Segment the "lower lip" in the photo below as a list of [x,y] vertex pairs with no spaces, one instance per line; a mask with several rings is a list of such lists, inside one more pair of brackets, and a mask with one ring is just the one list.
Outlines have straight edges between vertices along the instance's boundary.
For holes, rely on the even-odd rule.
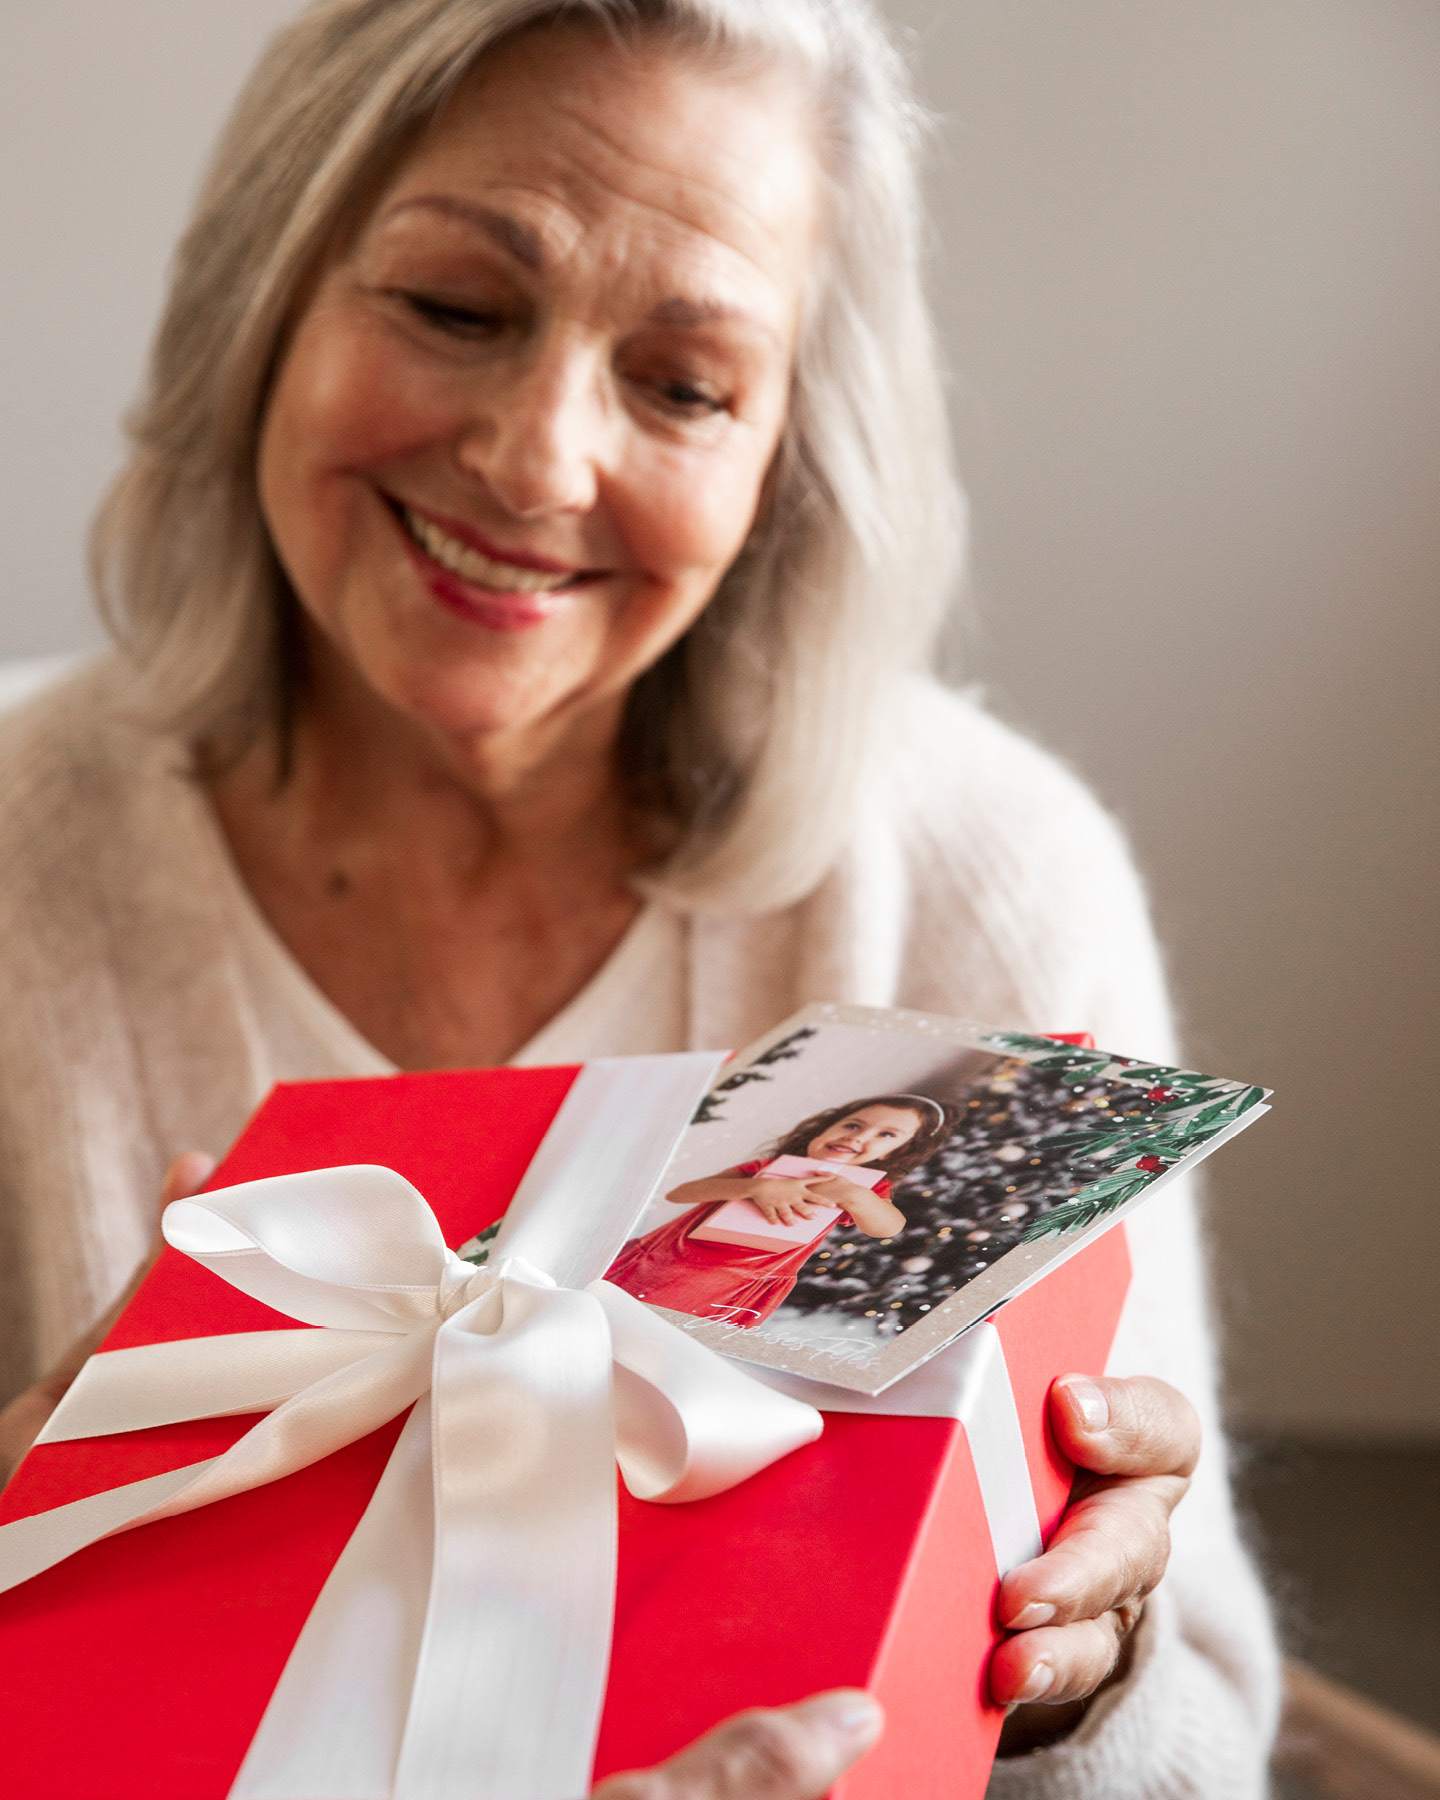
[[451,613],[490,630],[519,633],[540,626],[571,606],[576,596],[574,588],[538,593],[504,593],[468,583],[438,563],[417,545],[398,519],[397,527],[413,563],[429,591]]

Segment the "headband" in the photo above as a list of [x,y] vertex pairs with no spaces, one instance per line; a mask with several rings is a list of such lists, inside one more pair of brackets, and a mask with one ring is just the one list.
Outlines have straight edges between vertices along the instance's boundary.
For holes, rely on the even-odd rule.
[[904,1103],[929,1114],[932,1124],[942,1126],[945,1122],[945,1111],[941,1105],[929,1097],[910,1093],[898,1093],[887,1097],[888,1103]]

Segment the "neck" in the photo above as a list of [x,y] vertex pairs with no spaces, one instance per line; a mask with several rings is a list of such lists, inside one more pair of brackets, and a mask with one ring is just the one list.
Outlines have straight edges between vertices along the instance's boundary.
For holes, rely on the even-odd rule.
[[450,734],[416,721],[376,694],[328,645],[314,645],[287,746],[270,733],[213,785],[223,808],[227,797],[284,817],[290,829],[316,843],[350,841],[381,835],[400,841],[423,837],[474,876],[486,865],[562,866],[571,877],[587,866],[593,876],[619,881],[662,848],[657,831],[635,816],[618,777],[617,748],[624,707],[623,695],[575,713],[517,729]]
[[321,663],[298,706],[287,758],[274,734],[211,782],[211,797],[241,878],[293,957],[360,1033],[401,1068],[474,1067],[504,1062],[581,991],[615,948],[641,906],[631,876],[664,846],[640,830],[617,775],[616,752],[623,699],[519,732],[447,734],[386,703],[345,670]]

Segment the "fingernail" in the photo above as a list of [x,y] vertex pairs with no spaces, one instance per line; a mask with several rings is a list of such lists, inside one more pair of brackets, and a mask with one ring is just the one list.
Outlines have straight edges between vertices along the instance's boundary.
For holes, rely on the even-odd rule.
[[1055,1617],[1056,1609],[1052,1603],[1030,1602],[1009,1621],[1010,1628],[1016,1630],[1027,1630],[1047,1624]]
[[1048,1664],[1041,1662],[1034,1666],[1019,1696],[1020,1701],[1027,1702],[1040,1700],[1052,1688],[1054,1681],[1054,1671]]
[[818,1696],[802,1704],[795,1710],[824,1729],[837,1732],[859,1744],[868,1744],[879,1736],[883,1723],[883,1713],[878,1703],[864,1690],[842,1690]]
[[1094,1382],[1082,1379],[1076,1379],[1065,1382],[1066,1389],[1087,1430],[1093,1432],[1102,1431],[1108,1427],[1110,1420],[1110,1411],[1107,1398],[1103,1390]]

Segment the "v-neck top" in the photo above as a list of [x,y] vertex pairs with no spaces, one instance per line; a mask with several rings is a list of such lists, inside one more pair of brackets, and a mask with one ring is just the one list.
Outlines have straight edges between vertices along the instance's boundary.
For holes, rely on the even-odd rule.
[[[515,1067],[580,1062],[596,1056],[668,1053],[685,1049],[687,1036],[686,921],[680,913],[652,901],[644,906],[609,956],[582,989],[508,1059]],[[257,1042],[265,1043],[290,1075],[299,1067],[316,1076],[374,1076],[399,1073],[397,1065],[376,1048],[323,992],[276,933],[238,873],[216,822],[216,848],[223,863],[246,993],[257,1027]]]

